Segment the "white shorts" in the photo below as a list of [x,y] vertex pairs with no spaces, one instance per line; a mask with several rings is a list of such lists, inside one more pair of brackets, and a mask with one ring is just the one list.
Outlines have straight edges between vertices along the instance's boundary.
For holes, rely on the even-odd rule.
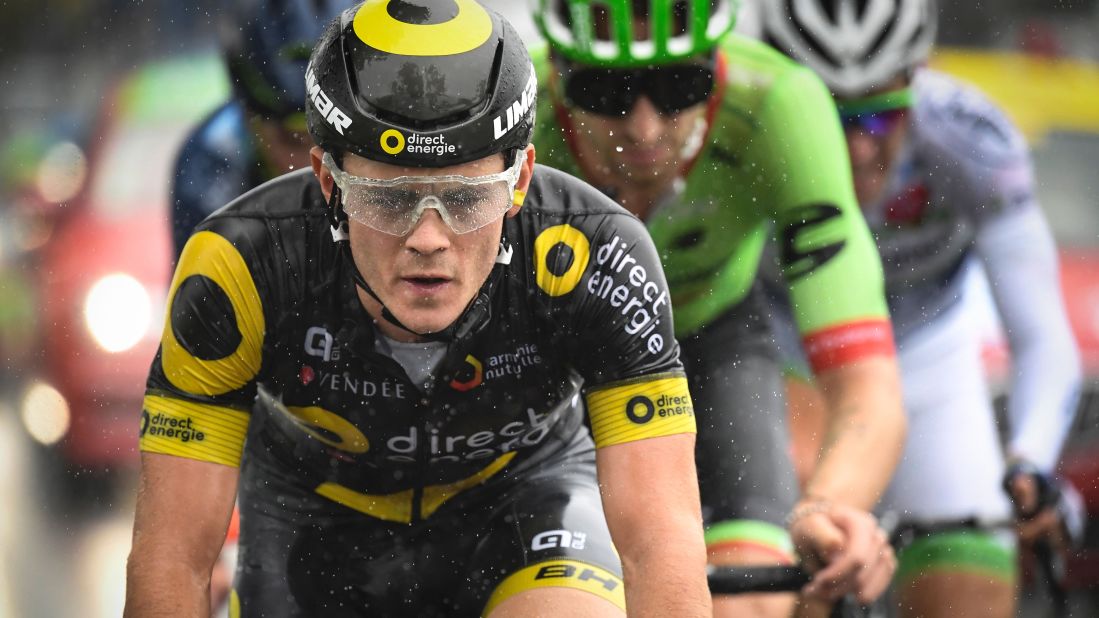
[[881,511],[893,511],[901,520],[930,521],[975,517],[990,520],[1002,520],[1011,516],[1010,504],[1001,486],[1005,465],[981,355],[982,341],[978,310],[980,300],[967,282],[965,298],[933,321],[898,342],[898,357],[902,378],[904,403],[908,420],[908,431],[903,457],[881,503]]

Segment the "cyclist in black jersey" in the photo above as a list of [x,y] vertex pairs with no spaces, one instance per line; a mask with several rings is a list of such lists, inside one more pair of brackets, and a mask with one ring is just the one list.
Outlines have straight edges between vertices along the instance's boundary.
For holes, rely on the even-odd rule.
[[574,615],[710,615],[701,516],[693,457],[695,424],[659,259],[642,223],[600,193],[570,176],[534,165],[533,130],[536,79],[527,53],[511,25],[471,0],[370,2],[345,11],[320,37],[305,74],[312,167],[263,184],[203,221],[185,246],[169,294],[168,321],[151,368],[141,421],[142,475],[128,575],[126,616],[204,614],[209,571],[222,542],[239,481],[240,553],[230,610],[240,616],[476,615],[529,616],[547,608]]

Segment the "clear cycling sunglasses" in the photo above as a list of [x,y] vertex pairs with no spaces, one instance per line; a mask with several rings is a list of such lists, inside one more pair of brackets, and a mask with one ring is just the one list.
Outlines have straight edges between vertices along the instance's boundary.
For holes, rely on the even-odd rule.
[[343,207],[349,218],[378,231],[395,236],[404,236],[414,228],[425,210],[435,209],[447,225],[457,234],[465,234],[479,229],[500,218],[513,204],[513,193],[527,155],[520,149],[511,168],[496,174],[472,177],[460,175],[428,176],[405,176],[384,180],[356,176],[341,170],[329,153],[323,155],[323,163],[331,172],[342,194]]

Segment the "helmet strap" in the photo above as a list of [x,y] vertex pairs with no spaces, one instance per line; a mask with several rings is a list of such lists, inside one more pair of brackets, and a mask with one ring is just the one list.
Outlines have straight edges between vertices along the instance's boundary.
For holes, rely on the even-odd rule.
[[334,242],[349,241],[348,224],[348,220],[346,212],[341,208],[341,200],[342,194],[339,187],[333,184],[331,195],[326,206],[326,213],[330,226],[330,230]]
[[443,330],[432,333],[420,333],[404,325],[385,305],[381,298],[376,294],[365,280],[355,263],[351,249],[347,215],[340,206],[339,187],[334,187],[327,205],[327,215],[330,223],[333,240],[338,246],[350,269],[351,275],[356,285],[377,302],[381,307],[382,313],[381,317],[391,324],[416,336],[430,340],[451,343],[460,343],[482,330],[491,318],[491,303],[492,293],[506,266],[510,264],[513,250],[506,237],[506,231],[502,230],[498,255],[490,274],[476,296],[452,324]]
[[402,329],[418,336],[423,336],[402,324],[385,306],[382,301],[365,280],[354,261],[350,248],[347,213],[340,206],[341,192],[338,186],[334,186],[326,207],[326,213],[330,226],[330,230],[333,240],[337,244],[347,263],[350,267],[351,275],[356,285],[381,305],[383,319]]

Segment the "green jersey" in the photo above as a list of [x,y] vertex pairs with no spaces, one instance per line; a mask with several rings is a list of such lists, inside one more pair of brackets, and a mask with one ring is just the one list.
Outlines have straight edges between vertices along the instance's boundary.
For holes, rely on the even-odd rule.
[[[775,231],[780,263],[806,350],[816,370],[837,366],[870,354],[894,353],[880,263],[873,240],[855,199],[845,141],[832,98],[822,82],[810,71],[763,44],[734,34],[725,38],[717,56],[717,84],[709,106],[705,139],[667,198],[648,215],[646,223],[663,261],[673,300],[676,336],[690,335],[745,299],[757,278],[766,239]],[[540,93],[535,142],[539,162],[583,177],[572,143],[580,138],[549,74],[553,67],[546,54],[535,54],[535,63],[544,92]]]

